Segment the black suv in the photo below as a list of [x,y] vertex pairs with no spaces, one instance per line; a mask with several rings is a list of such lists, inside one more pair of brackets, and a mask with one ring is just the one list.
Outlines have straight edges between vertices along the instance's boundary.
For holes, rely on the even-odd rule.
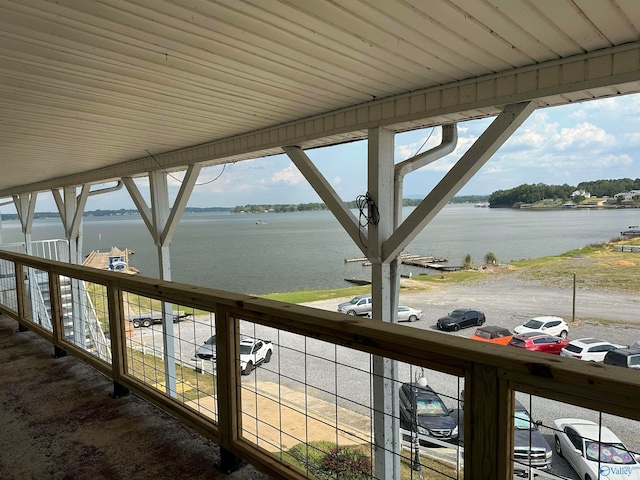
[[631,347],[627,348],[620,348],[608,351],[604,358],[604,363],[607,364],[621,366],[626,368],[639,369],[640,371],[640,348],[636,347]]
[[[448,409],[437,394],[428,386],[422,386],[416,383],[403,383],[400,388],[399,396],[400,404],[400,418],[401,428],[415,432],[417,423],[417,433],[422,437],[420,444],[429,444],[429,441],[423,440],[424,436],[447,442],[457,442],[458,436],[458,428],[451,414],[452,410]],[[417,413],[417,419],[413,416],[414,406]]]

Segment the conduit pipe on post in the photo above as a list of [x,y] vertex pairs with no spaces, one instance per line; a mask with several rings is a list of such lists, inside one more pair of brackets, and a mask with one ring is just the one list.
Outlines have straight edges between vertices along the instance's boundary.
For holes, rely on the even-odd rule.
[[402,219],[402,213],[403,201],[402,197],[404,177],[408,174],[441,158],[454,151],[457,145],[458,137],[457,124],[446,124],[442,126],[442,136],[441,143],[437,146],[429,150],[405,160],[395,165],[394,170],[394,200],[396,208],[396,214],[394,218],[394,229],[398,227]]

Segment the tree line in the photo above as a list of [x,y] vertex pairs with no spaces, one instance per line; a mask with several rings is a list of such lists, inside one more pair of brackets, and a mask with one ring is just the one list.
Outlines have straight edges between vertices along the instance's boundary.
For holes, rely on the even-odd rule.
[[[613,197],[621,193],[633,190],[640,190],[640,177],[634,180],[629,178],[622,179],[600,180],[588,182],[582,182],[575,186],[566,184],[560,185],[547,185],[543,183],[531,184],[524,184],[508,190],[498,190],[489,195],[489,202],[492,207],[506,206],[510,207],[519,202],[526,203],[535,203],[547,199],[567,201],[571,199],[571,195],[578,190],[583,190],[591,195],[595,197]],[[580,200],[585,199],[577,197],[573,200]]]

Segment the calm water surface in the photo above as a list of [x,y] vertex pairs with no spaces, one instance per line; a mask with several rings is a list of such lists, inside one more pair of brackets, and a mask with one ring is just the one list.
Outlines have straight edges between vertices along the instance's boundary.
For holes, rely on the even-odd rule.
[[[370,268],[357,263],[344,264],[344,259],[363,256],[329,211],[268,214],[234,214],[222,213],[190,214],[183,216],[171,246],[172,279],[177,281],[226,290],[258,294],[283,291],[338,288],[350,285],[343,278],[370,279]],[[481,263],[487,252],[493,252],[501,262],[557,254],[592,243],[607,241],[629,226],[640,224],[640,209],[602,210],[558,210],[542,211],[477,208],[472,205],[447,205],[410,245],[405,252],[449,258],[449,265],[460,265],[468,252],[476,263]],[[122,217],[90,217],[84,219],[84,254],[96,249],[105,251],[114,246],[134,250],[131,262],[144,275],[156,277],[158,270],[157,252],[140,216]],[[64,238],[61,222],[56,219],[34,220],[32,239]],[[2,234],[5,243],[22,241],[18,221],[3,221]],[[403,274],[433,273],[417,267],[403,267]],[[412,209],[406,208],[404,214],[408,215]]]

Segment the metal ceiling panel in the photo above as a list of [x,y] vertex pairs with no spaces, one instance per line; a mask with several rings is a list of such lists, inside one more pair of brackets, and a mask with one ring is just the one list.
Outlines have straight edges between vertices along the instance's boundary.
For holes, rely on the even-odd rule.
[[149,149],[169,169],[180,169],[193,162],[216,163],[278,153],[289,141],[310,148],[364,138],[369,127],[381,124],[398,131],[497,114],[505,103],[533,99],[542,107],[640,91],[640,10],[636,0],[429,0],[326,0],[304,1],[266,0],[20,0],[0,0],[0,196],[143,173],[158,167],[144,152]]

